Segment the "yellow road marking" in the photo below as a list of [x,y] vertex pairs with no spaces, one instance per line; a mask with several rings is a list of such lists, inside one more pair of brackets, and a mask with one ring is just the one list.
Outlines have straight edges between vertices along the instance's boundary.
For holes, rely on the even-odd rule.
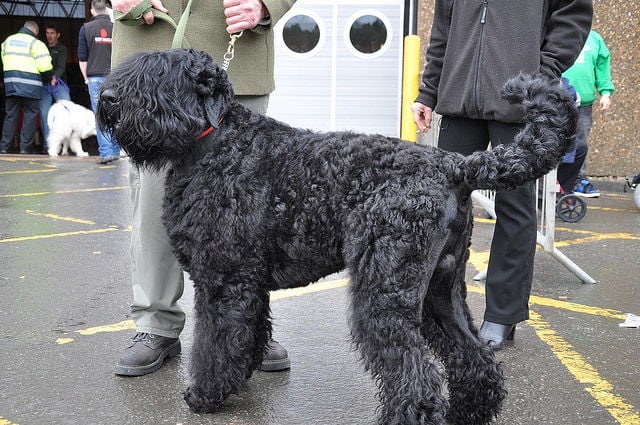
[[639,212],[640,210],[636,209],[627,209],[615,208],[607,207],[591,206],[591,205],[587,207],[587,210],[593,209],[594,210],[604,211],[611,212]]
[[0,425],[18,425],[17,423],[11,422],[11,421],[4,418],[0,416]]
[[[37,170],[24,170],[4,171],[0,171],[0,175],[10,175],[20,174],[41,173],[47,173],[52,172],[57,170],[54,169],[41,169]],[[0,424],[1,425],[1,421]]]
[[52,214],[46,213],[38,213],[31,210],[26,210],[27,213],[31,215],[38,216],[55,219],[57,220],[68,221],[81,224],[93,225],[97,224],[94,222],[89,220],[75,219],[77,218],[68,217],[64,217]]
[[[555,308],[562,310],[571,311],[577,313],[599,316],[619,320],[625,320],[626,316],[623,312],[616,310],[597,307],[549,298],[531,295],[529,304]],[[479,286],[473,285],[467,285],[467,291],[480,294],[485,294],[485,289]]]
[[640,415],[634,412],[634,408],[623,399],[612,392],[613,386],[599,375],[596,369],[587,362],[585,358],[575,351],[573,347],[553,330],[548,322],[544,321],[540,315],[534,311],[530,311],[530,317],[528,324],[533,327],[538,337],[550,347],[556,358],[565,366],[578,382],[585,385],[585,390],[622,425],[640,425]]
[[[93,335],[100,333],[111,332],[117,332],[127,330],[133,330],[136,328],[133,320],[128,320],[108,325],[98,326],[79,330],[74,332],[84,336]],[[56,343],[60,345],[69,343],[74,341],[74,338],[67,337],[63,338],[57,338]]]
[[80,231],[60,233],[55,234],[41,235],[28,236],[11,238],[0,239],[0,243],[6,243],[27,241],[43,239],[81,235],[93,234],[109,232],[113,231],[122,230],[119,228],[114,226],[112,227],[106,228],[87,231]]
[[29,193],[7,194],[0,194],[0,198],[10,198],[23,197],[40,196],[51,195],[66,194],[79,193],[94,192],[105,191],[129,189],[128,186],[115,187],[95,188],[70,190],[47,192],[33,192]]
[[323,281],[309,285],[305,287],[298,288],[284,289],[275,291],[270,294],[270,301],[275,301],[288,298],[306,295],[312,293],[348,286],[350,281],[347,277],[342,279]]

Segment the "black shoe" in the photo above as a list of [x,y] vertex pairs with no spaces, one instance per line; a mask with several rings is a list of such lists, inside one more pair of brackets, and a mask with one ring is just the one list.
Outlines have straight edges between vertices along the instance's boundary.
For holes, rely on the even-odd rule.
[[0,154],[8,154],[8,151],[5,149],[1,149],[0,152]]
[[138,332],[133,338],[133,342],[124,352],[117,363],[115,375],[132,376],[141,376],[155,371],[161,368],[165,360],[177,355],[181,352],[181,346],[179,338],[170,338],[152,334]]
[[290,369],[290,362],[287,350],[276,341],[271,338],[268,343],[268,350],[263,359],[261,365],[257,368],[262,371],[272,372]]
[[491,348],[495,351],[497,351],[503,348],[506,341],[513,341],[515,334],[516,324],[507,325],[486,321],[484,321],[481,326],[479,333],[479,338]]

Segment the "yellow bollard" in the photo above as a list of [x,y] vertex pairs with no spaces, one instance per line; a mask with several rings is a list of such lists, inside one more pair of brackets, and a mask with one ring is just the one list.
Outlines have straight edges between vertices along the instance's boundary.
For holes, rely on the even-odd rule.
[[420,65],[420,38],[416,35],[407,35],[404,40],[403,69],[401,124],[401,139],[409,141],[416,142],[417,138],[417,128],[413,120],[411,106],[418,94]]

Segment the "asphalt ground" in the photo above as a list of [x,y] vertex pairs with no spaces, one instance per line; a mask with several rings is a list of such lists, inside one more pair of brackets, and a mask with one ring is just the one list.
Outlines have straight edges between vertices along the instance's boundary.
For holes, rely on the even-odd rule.
[[[375,423],[376,387],[350,347],[347,324],[348,282],[345,273],[332,276],[303,289],[273,292],[272,297],[275,337],[288,349],[292,364],[291,371],[274,373],[255,372],[246,394],[231,397],[224,410],[214,415],[191,413],[181,397],[187,385],[193,325],[193,291],[189,284],[181,303],[189,317],[182,338],[183,352],[156,373],[135,379],[114,376],[114,363],[134,332],[128,306],[131,296],[128,254],[131,214],[125,159],[100,167],[94,158],[3,155],[0,164],[0,425],[75,424],[129,424],[354,425]],[[603,196],[588,200],[587,216],[575,224],[556,220],[556,246],[598,282],[586,285],[548,253],[537,250],[530,320],[517,326],[516,342],[497,354],[504,366],[509,394],[496,424],[640,425],[640,375],[639,371],[640,329],[619,327],[628,312],[640,315],[640,264],[638,257],[640,213],[630,192],[623,192],[624,180],[593,180]],[[469,286],[468,302],[479,323],[484,309],[483,287],[471,278],[485,268],[494,223],[478,211],[467,274]]]

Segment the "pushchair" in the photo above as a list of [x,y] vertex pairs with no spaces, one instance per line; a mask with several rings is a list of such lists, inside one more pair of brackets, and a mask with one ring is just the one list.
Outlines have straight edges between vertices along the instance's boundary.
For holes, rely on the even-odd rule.
[[559,184],[559,192],[557,193],[556,206],[555,208],[557,216],[562,220],[566,222],[578,222],[586,215],[587,207],[585,200],[581,197],[572,193],[565,192]]

